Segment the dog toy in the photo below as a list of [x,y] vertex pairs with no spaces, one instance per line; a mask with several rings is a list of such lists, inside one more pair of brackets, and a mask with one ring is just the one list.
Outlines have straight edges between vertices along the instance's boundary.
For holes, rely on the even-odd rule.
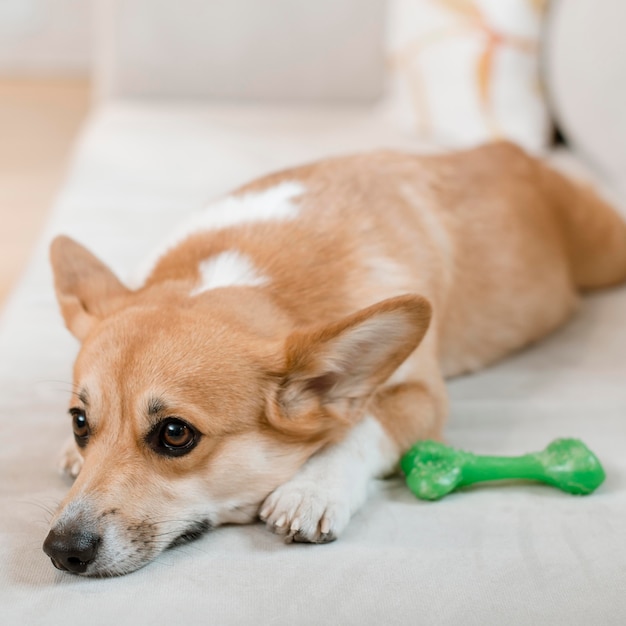
[[429,440],[416,443],[403,457],[400,464],[410,490],[420,499],[431,500],[440,499],[457,488],[485,481],[523,479],[544,482],[571,494],[582,495],[591,493],[604,481],[605,473],[597,457],[578,439],[557,439],[548,445],[545,450],[514,457],[482,456],[455,449],[438,442]]

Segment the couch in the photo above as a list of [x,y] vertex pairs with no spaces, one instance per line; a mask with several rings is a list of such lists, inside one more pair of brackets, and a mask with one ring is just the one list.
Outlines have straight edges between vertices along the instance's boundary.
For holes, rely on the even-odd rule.
[[[339,541],[326,545],[285,544],[261,525],[222,527],[189,545],[170,550],[139,571],[125,577],[97,580],[80,578],[56,571],[40,548],[52,511],[69,486],[56,470],[57,454],[70,431],[66,410],[76,343],[64,328],[54,298],[46,248],[53,234],[64,232],[83,242],[126,278],[175,223],[214,196],[263,173],[327,155],[385,147],[413,150],[435,149],[394,128],[372,111],[378,83],[365,81],[340,102],[228,102],[186,98],[127,97],[113,75],[118,59],[104,33],[98,70],[101,100],[82,132],[65,185],[52,208],[48,226],[0,321],[0,621],[4,625],[217,624],[319,625],[324,624],[603,625],[626,624],[626,287],[587,296],[574,320],[546,340],[473,376],[450,380],[451,408],[446,437],[452,445],[488,454],[516,454],[537,449],[559,436],[581,437],[605,464],[608,479],[592,497],[574,497],[536,484],[492,485],[466,489],[435,503],[416,501],[399,477],[381,482]],[[626,159],[621,161],[626,121],[611,99],[624,103],[624,72],[617,79],[609,62],[618,48],[584,46],[594,61],[573,74],[568,51],[578,47],[580,31],[599,41],[626,12],[620,1],[565,0],[554,5],[546,37],[559,44],[546,49],[546,75],[554,113],[560,120],[570,147],[548,157],[594,179],[621,202]],[[99,2],[104,21],[120,19],[107,2]],[[599,144],[590,130],[595,123],[605,140]],[[614,41],[625,59],[624,44],[616,34]],[[126,4],[141,15],[141,1]],[[371,19],[380,8],[368,0]],[[594,94],[584,87],[586,80],[593,81]]]

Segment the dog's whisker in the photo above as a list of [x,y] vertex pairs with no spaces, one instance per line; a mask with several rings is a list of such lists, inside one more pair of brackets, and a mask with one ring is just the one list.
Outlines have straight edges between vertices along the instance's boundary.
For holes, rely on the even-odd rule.
[[[77,391],[80,390],[79,386],[75,383],[70,381],[58,380],[51,379],[47,380],[40,380],[35,382],[35,385],[61,385],[65,387],[65,390],[73,390]],[[49,388],[53,389],[52,387]]]
[[[158,549],[159,553],[165,554],[167,549],[171,546],[171,543],[167,541],[154,541],[147,544],[148,545]],[[190,542],[175,546],[177,550],[182,550],[191,549],[199,551],[206,553],[206,551],[201,549],[200,546]]]
[[35,381],[35,385],[48,384],[56,384],[65,385],[70,388],[79,389],[79,385],[72,381],[63,380],[55,379],[42,379]]
[[[180,546],[176,546],[176,550],[179,550],[184,553],[188,550],[192,550],[198,553],[207,554],[208,550],[204,549],[199,545],[190,543],[185,544],[181,544]],[[163,547],[161,554],[169,554],[164,550],[169,547],[166,543]]]
[[50,525],[50,523],[49,521],[37,520],[33,520],[33,523],[39,527],[43,528],[44,529],[48,529]]
[[[150,524],[150,526],[155,526],[169,524],[193,524],[199,520],[193,519],[163,519],[157,521]],[[170,532],[176,532],[175,530]]]
[[35,501],[29,500],[22,500],[18,501],[22,504],[25,504],[39,508],[47,514],[46,522],[48,525],[51,520],[55,513],[55,509],[43,503]]
[[151,536],[153,537],[163,537],[168,535],[172,535],[180,533],[181,528],[177,530],[167,531],[162,533],[158,533],[154,535]]

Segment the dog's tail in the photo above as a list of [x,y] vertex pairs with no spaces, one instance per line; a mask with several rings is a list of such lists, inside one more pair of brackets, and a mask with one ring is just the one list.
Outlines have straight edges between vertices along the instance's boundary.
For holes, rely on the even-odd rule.
[[595,289],[618,284],[626,281],[626,224],[620,215],[589,186],[569,179],[545,165],[541,165],[543,181],[554,205],[565,236],[565,242],[575,284],[581,289]]

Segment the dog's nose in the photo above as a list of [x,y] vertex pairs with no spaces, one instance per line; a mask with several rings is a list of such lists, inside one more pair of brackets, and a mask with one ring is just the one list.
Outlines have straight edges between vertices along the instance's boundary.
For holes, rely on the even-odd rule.
[[88,566],[95,558],[101,538],[93,533],[83,531],[75,532],[58,532],[52,529],[44,541],[43,550],[51,559],[54,566],[58,569],[75,573],[84,573]]

